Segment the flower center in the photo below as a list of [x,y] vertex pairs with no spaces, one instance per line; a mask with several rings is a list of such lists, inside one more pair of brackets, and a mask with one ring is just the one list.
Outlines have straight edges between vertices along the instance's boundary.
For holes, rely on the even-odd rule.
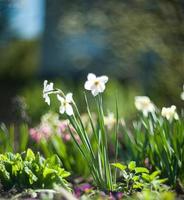
[[143,100],[142,105],[145,107],[149,106],[150,102],[148,101],[144,101]]
[[97,86],[99,85],[99,81],[97,80],[95,80],[94,85]]

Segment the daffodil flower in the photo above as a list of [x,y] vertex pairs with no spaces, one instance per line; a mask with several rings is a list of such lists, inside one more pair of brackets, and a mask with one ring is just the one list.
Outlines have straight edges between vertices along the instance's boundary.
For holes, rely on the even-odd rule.
[[104,116],[104,121],[105,127],[106,125],[108,130],[112,130],[112,129],[116,122],[116,118],[114,117],[114,113],[110,112],[110,114],[109,112],[107,116]]
[[176,107],[177,106],[173,105],[170,107],[163,107],[161,113],[161,115],[167,119],[167,120],[172,121],[173,119],[178,120],[179,118],[179,117],[176,111]]
[[184,100],[184,84],[183,86],[183,92],[181,94],[181,99]]
[[145,117],[149,116],[148,115],[148,113],[152,113],[155,112],[155,107],[154,105],[151,101],[149,97],[145,96],[136,96],[135,99],[135,106],[137,109],[138,110],[142,112]]
[[49,93],[50,95],[53,91],[53,83],[52,82],[48,84],[48,82],[46,79],[44,82],[43,94],[43,98],[44,98],[46,103],[49,105],[50,105],[50,100]]
[[99,93],[103,93],[103,92],[105,89],[105,84],[107,83],[108,79],[108,78],[109,77],[105,76],[96,77],[96,75],[92,73],[89,73],[87,77],[87,81],[86,81],[84,86],[86,90],[90,90],[91,91],[93,96],[97,96]]
[[69,116],[73,115],[73,109],[71,104],[73,100],[73,96],[72,98],[73,94],[72,93],[68,93],[65,97],[61,97],[58,93],[57,97],[58,99],[61,103],[60,109],[60,113],[63,114],[65,113]]

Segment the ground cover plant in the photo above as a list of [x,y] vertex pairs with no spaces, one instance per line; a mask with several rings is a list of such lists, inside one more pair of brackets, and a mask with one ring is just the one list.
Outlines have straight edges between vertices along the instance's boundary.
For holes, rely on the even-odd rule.
[[60,185],[69,190],[69,186],[65,178],[71,174],[62,168],[61,167],[61,162],[57,156],[55,155],[45,160],[39,153],[35,154],[33,152],[30,148],[27,151],[21,154],[17,153],[15,154],[8,152],[4,154],[0,154],[0,181],[2,189],[6,191],[11,189],[14,187],[19,191],[22,189],[31,188],[35,189],[36,188],[53,188],[55,184]]

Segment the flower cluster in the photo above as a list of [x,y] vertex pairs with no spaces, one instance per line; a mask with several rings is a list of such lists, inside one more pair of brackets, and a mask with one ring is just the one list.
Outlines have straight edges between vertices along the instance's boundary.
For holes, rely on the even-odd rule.
[[178,120],[179,118],[179,117],[176,111],[176,107],[177,106],[173,105],[170,107],[163,107],[161,112],[162,116],[166,118],[167,120],[172,121],[173,119]]
[[60,122],[58,126],[58,133],[56,134],[59,134],[63,140],[64,142],[68,142],[71,141],[72,137],[71,139],[71,135],[68,129],[68,126],[70,126],[70,130],[73,134],[74,138],[75,136],[76,142],[77,140],[80,144],[80,139],[78,135],[76,133],[73,127],[69,125],[69,121],[67,120],[64,120],[60,121]]
[[[42,116],[41,121],[39,125],[35,127],[30,129],[29,133],[32,139],[37,143],[41,142],[41,140],[49,140],[51,136],[55,134],[60,136],[63,140],[65,142],[71,141],[71,135],[68,130],[69,122],[68,120],[59,120],[59,115],[55,113],[51,112],[48,113]],[[77,135],[72,127],[70,127],[70,129],[73,133],[76,140],[80,141],[78,135]]]
[[42,125],[35,128],[31,128],[29,132],[32,139],[37,143],[39,143],[42,139],[46,139],[47,140],[51,135],[51,130],[49,126],[50,125],[45,124],[43,125],[42,123]]
[[[69,117],[70,116],[74,115],[73,105],[74,103],[73,98],[73,94],[69,93],[65,95],[62,91],[58,90],[53,87],[54,86],[52,82],[50,84],[46,79],[44,82],[43,95],[43,97],[48,105],[50,105],[50,99],[49,95],[53,93],[57,93],[57,98],[60,102],[60,106],[59,111],[62,114],[66,113]],[[98,94],[103,93],[105,89],[105,85],[108,81],[108,77],[104,75],[98,77],[94,74],[93,73],[89,73],[87,77],[87,81],[85,82],[84,87],[87,90],[91,91],[91,92],[93,96],[97,96]],[[149,117],[148,116],[149,113],[153,113],[152,114],[156,112],[156,107],[150,99],[149,97],[145,96],[136,96],[135,99],[135,106],[137,110],[142,112],[145,117]],[[166,118],[167,120],[172,121],[173,119],[177,120],[178,119],[178,115],[176,112],[176,108],[174,105],[169,108],[163,107],[161,112],[162,116]],[[104,120],[105,124],[109,124],[107,126],[110,130],[112,127],[114,123],[115,125],[115,119],[112,113],[105,117],[104,116]],[[183,99],[184,101],[184,91],[181,94],[181,99]],[[183,90],[184,90],[184,86],[183,85]]]
[[59,121],[59,116],[56,114],[52,112],[50,112],[42,116],[41,121],[41,123],[37,126],[33,128],[31,128],[29,132],[31,137],[34,141],[38,143],[43,139],[48,140],[53,133],[56,129],[58,125]]
[[[156,108],[154,104],[151,101],[149,97],[145,96],[139,96],[135,97],[135,106],[137,109],[138,110],[142,112],[145,117],[148,117],[148,113],[152,113],[156,112]],[[171,122],[172,121],[174,120],[172,119],[178,120],[179,118],[179,117],[176,111],[176,107],[177,106],[173,105],[170,107],[163,107],[161,111],[162,118],[163,117],[167,119],[167,120]]]
[[[43,97],[48,105],[50,105],[50,99],[49,95],[55,93],[57,94],[57,98],[60,102],[61,105],[60,106],[59,112],[62,114],[66,113],[68,116],[72,116],[74,113],[72,105],[73,103],[73,94],[71,93],[69,93],[65,95],[64,94],[62,91],[56,89],[55,90],[53,86],[54,86],[52,82],[50,84],[46,79],[44,82],[43,95]],[[85,82],[84,87],[86,90],[90,90],[93,96],[97,96],[98,94],[103,92],[105,89],[105,84],[107,83],[108,79],[108,77],[106,76],[102,76],[98,77],[94,74],[93,73],[89,73],[87,77],[87,81]]]

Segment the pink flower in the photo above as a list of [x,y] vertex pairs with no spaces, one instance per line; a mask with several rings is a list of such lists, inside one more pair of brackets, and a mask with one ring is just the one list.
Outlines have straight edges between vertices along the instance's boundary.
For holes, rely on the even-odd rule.
[[41,139],[41,135],[36,129],[32,128],[31,128],[29,132],[31,137],[35,142],[39,143]]
[[62,133],[66,131],[67,127],[67,122],[66,121],[62,121],[59,125],[59,131]]
[[44,124],[46,125],[43,124],[39,127],[35,128],[31,128],[29,132],[32,139],[37,143],[38,143],[42,140],[40,139],[47,139],[45,140],[49,139],[49,138],[51,135],[52,130],[51,129],[48,125]]
[[63,136],[63,140],[66,141],[66,142],[71,140],[71,135],[69,134],[64,134]]

